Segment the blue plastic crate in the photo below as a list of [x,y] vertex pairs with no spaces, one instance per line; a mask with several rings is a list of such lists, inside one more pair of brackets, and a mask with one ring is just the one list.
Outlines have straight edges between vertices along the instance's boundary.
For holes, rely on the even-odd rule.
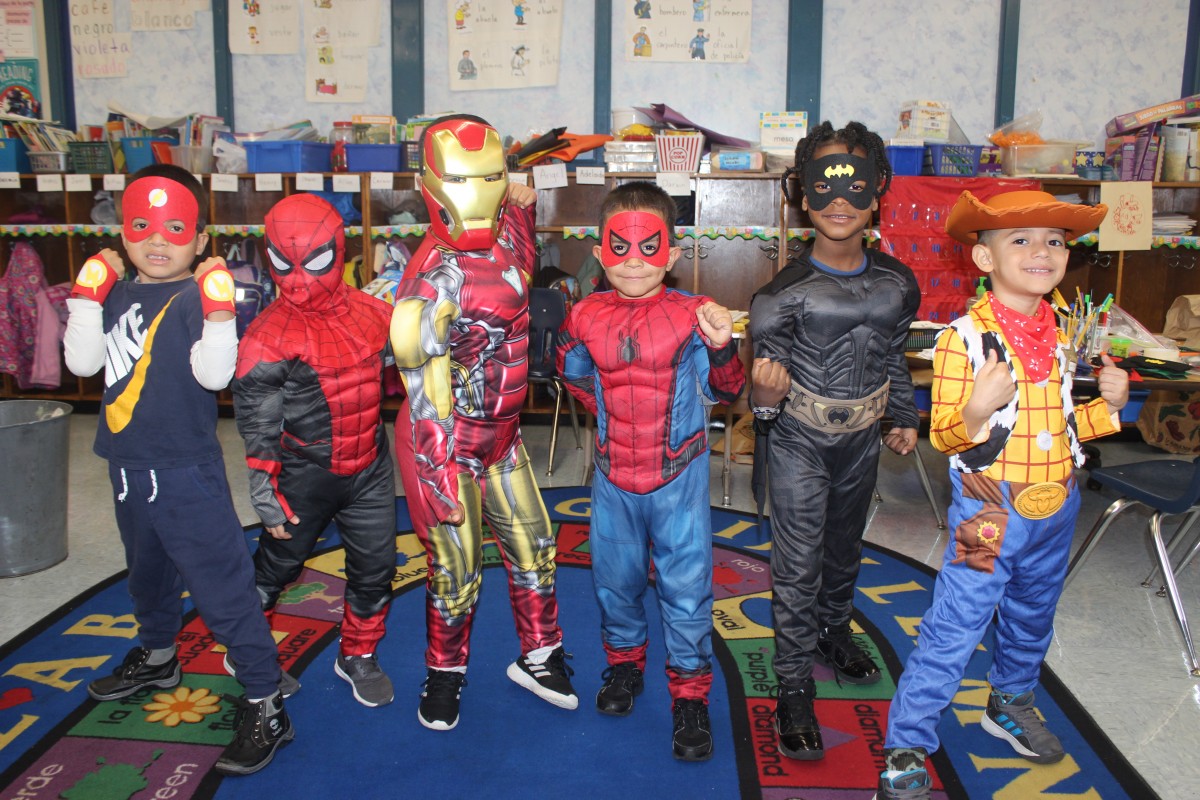
[[348,172],[399,172],[402,168],[402,144],[345,144]]
[[25,174],[31,173],[31,168],[26,154],[28,149],[22,140],[10,138],[0,139],[0,172],[15,172]]
[[922,166],[925,150],[923,145],[893,145],[884,147],[894,175],[916,176],[921,174]]
[[927,145],[922,173],[928,175],[955,177],[975,177],[978,171],[983,145],[931,144]]
[[157,163],[151,145],[157,142],[169,145],[175,143],[171,139],[164,137],[125,137],[120,140],[125,159],[125,168],[127,173],[133,173],[145,167]]
[[247,159],[248,163],[247,171],[253,173],[292,172],[329,172],[331,167],[332,144],[305,141],[279,140],[246,142]]
[[1118,415],[1120,423],[1136,423],[1140,414],[1142,408],[1146,400],[1150,394],[1150,390],[1130,390],[1128,396],[1127,404],[1119,411]]

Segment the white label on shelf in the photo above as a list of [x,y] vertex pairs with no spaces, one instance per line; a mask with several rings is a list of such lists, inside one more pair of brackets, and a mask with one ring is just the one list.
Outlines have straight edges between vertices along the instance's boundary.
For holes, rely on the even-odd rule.
[[369,175],[369,188],[373,190],[386,190],[391,191],[394,187],[394,173],[388,172],[371,172]]
[[238,176],[235,174],[211,173],[211,187],[212,191],[231,192],[238,192],[239,188]]
[[38,174],[36,177],[36,186],[38,192],[63,192],[63,178],[62,174],[52,173],[54,174]]
[[20,177],[19,173],[13,172],[0,172],[0,189],[20,189]]
[[123,174],[104,174],[102,181],[103,189],[107,191],[123,191],[126,184],[126,176]]
[[334,192],[345,192],[356,193],[361,191],[361,182],[359,174],[341,173],[343,174],[334,174],[332,186]]
[[299,191],[323,191],[324,187],[324,176],[320,173],[297,173],[295,177],[296,189]]
[[93,189],[91,174],[68,174],[65,179],[66,187],[66,191],[71,192],[85,191],[89,192]]
[[260,173],[255,175],[255,190],[259,192],[277,192],[283,190],[282,177],[281,173]]
[[568,185],[566,167],[562,161],[553,164],[534,166],[533,171],[536,188],[541,189],[566,188]]
[[510,172],[509,175],[509,182],[512,183],[528,186],[529,173],[514,172]]
[[658,172],[656,175],[656,184],[670,195],[674,196],[689,195],[691,192],[691,187],[690,174],[686,172]]
[[577,167],[576,172],[576,183],[580,185],[604,185],[606,181],[605,171],[605,167]]

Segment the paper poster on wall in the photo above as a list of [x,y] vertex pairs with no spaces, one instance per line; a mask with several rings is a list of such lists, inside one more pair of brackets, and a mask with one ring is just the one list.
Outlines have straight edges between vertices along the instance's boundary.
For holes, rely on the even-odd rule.
[[1102,251],[1133,250],[1150,250],[1152,243],[1153,214],[1152,209],[1152,182],[1109,181],[1100,183],[1100,201],[1109,207],[1109,211],[1099,228],[1097,250]]
[[449,35],[448,64],[450,91],[521,88],[557,85],[562,25],[562,0],[446,0]]
[[[366,37],[353,35],[354,30],[362,31],[378,18],[378,9],[369,3],[350,3],[343,0],[314,0],[306,8],[304,24],[306,67],[305,93],[307,102],[345,103],[365,101],[368,82],[367,48],[362,43]],[[351,15],[360,15],[354,20]]]
[[615,0],[626,5],[624,48],[627,61],[745,63],[750,58],[751,0]]
[[106,2],[84,3],[67,3],[74,76],[79,79],[125,77],[127,60],[132,52],[130,33],[115,31],[113,5]]
[[34,19],[34,0],[0,0],[0,61],[11,59],[36,58]]
[[39,62],[35,59],[10,59],[0,62],[0,112],[34,118],[41,118],[41,106],[39,76]]
[[178,0],[130,0],[130,26],[133,31],[189,30],[195,27],[195,9],[192,3]]
[[293,54],[299,52],[300,28],[299,0],[244,0],[240,3],[235,0],[228,3],[230,53],[245,55],[264,55]]

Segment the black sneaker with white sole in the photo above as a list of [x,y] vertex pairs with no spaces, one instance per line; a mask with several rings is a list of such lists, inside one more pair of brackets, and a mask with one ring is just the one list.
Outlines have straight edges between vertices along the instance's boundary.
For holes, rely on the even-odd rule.
[[235,725],[235,736],[213,767],[217,772],[226,775],[249,775],[261,770],[271,762],[278,748],[294,739],[294,729],[284,708],[281,695],[277,692],[270,697],[256,702],[251,702],[240,698],[226,697],[239,707]]
[[174,653],[168,661],[157,665],[150,665],[146,663],[151,655],[151,651],[141,647],[134,647],[127,654],[122,663],[111,675],[91,681],[87,688],[89,695],[97,701],[107,701],[123,698],[133,694],[144,688],[157,688],[168,689],[177,686],[181,680],[181,666]]
[[418,720],[426,728],[443,731],[452,729],[458,724],[461,688],[466,685],[465,673],[428,668],[418,712]]
[[1065,754],[1059,739],[1047,728],[1033,705],[1034,697],[1032,690],[1016,695],[1005,695],[993,689],[980,725],[991,735],[1007,741],[1019,755],[1032,762],[1042,764],[1051,764],[1060,761]]
[[[283,698],[288,699],[301,689],[301,683],[281,667],[281,676],[278,684],[278,688]],[[226,652],[223,662],[223,666],[228,675],[237,678],[237,669],[236,664],[228,652]]]
[[553,705],[570,710],[578,708],[578,698],[569,680],[574,671],[566,662],[566,655],[561,645],[552,651],[542,663],[533,663],[526,655],[508,666],[507,675],[512,680]]
[[373,654],[358,656],[338,656],[335,660],[334,670],[336,674],[351,685],[354,697],[360,703],[368,707],[377,707],[391,703],[394,697],[393,685],[390,679],[380,667],[377,660]]

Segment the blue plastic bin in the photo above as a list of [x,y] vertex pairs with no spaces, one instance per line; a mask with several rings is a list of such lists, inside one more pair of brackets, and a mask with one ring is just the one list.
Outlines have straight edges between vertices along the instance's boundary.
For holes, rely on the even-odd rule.
[[402,170],[402,144],[345,144],[348,172],[397,172]]
[[15,172],[29,175],[31,168],[27,156],[27,147],[21,139],[6,138],[0,140],[0,172]]
[[927,145],[922,173],[928,175],[954,177],[973,177],[977,174],[983,146],[950,144],[942,145]]
[[125,168],[127,173],[133,173],[147,166],[154,165],[156,161],[151,145],[156,142],[168,144],[174,144],[173,140],[165,137],[125,137],[120,140],[125,159]]
[[893,145],[884,147],[894,175],[916,176],[921,174],[923,160],[925,149],[923,145]]
[[1120,423],[1136,423],[1140,414],[1142,408],[1146,400],[1150,394],[1150,390],[1130,390],[1127,403],[1118,413]]
[[305,141],[279,140],[246,142],[248,169],[249,173],[296,172],[330,172],[331,166],[332,144]]

